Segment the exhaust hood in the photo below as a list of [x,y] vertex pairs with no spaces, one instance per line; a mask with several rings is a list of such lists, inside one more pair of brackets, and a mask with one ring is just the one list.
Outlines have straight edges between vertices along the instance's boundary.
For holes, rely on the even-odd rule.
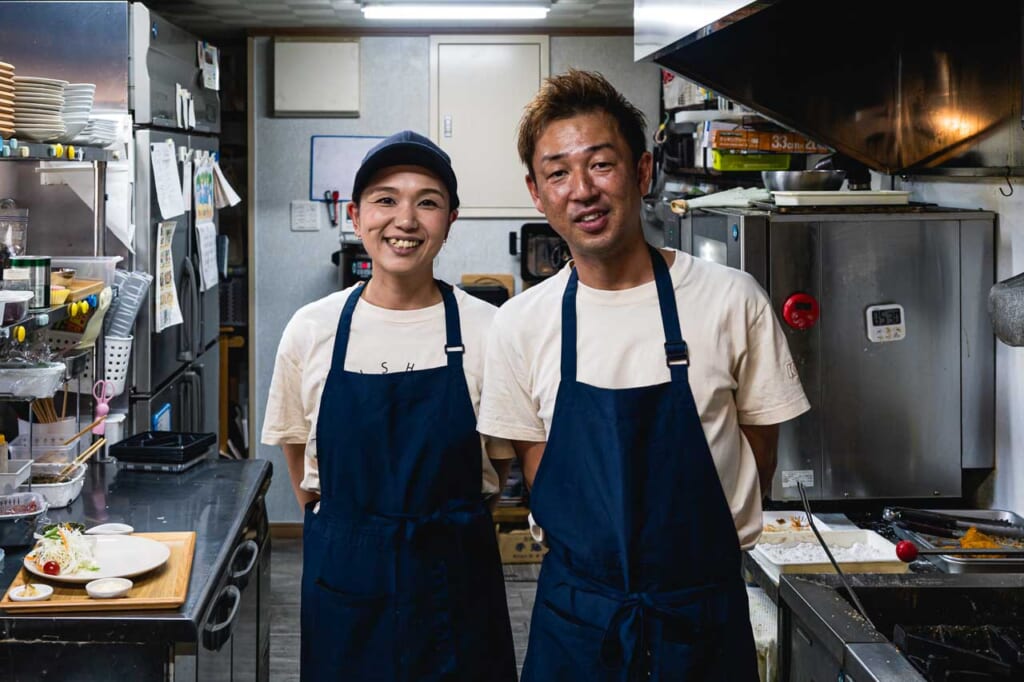
[[941,168],[998,168],[1000,173],[1024,166],[1024,136],[1021,117],[1022,0],[928,0],[836,2],[819,0],[785,0],[750,2],[731,0],[635,0],[635,59],[652,61],[882,173],[926,172]]

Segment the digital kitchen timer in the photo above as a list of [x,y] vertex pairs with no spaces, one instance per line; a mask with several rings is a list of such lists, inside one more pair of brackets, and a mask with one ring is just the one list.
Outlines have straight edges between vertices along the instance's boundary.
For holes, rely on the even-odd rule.
[[898,304],[882,304],[867,307],[865,314],[868,340],[875,343],[883,343],[903,340],[906,336],[906,330],[905,315],[903,306]]

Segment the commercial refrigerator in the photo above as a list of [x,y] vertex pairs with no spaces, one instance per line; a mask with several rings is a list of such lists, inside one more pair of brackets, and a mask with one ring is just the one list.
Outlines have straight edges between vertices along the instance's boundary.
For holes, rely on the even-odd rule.
[[[158,275],[158,231],[163,219],[156,191],[151,155],[152,145],[172,140],[179,179],[189,163],[204,153],[215,155],[219,152],[220,104],[218,91],[203,87],[197,49],[200,39],[159,17],[141,3],[132,3],[130,10],[130,42],[129,101],[134,127],[135,190],[134,195],[135,243],[134,268]],[[200,273],[201,259],[193,207],[186,201],[186,213],[167,219],[176,223],[170,252],[182,323],[157,331],[156,280],[150,289],[149,300],[138,316],[131,374],[130,421],[131,434],[152,430],[211,432],[218,431],[219,365],[218,339],[220,314],[218,274],[204,292]],[[188,89],[194,111],[194,123],[178,112],[180,88]]]

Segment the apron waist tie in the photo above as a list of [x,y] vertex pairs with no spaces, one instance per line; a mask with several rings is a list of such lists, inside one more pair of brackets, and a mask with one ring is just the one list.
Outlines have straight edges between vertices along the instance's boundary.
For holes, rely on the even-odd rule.
[[449,501],[439,508],[427,514],[383,513],[376,513],[369,515],[373,518],[400,524],[406,541],[410,543],[416,543],[430,536],[433,532],[446,528],[470,525],[486,513],[486,508],[481,500],[462,499]]
[[660,615],[669,619],[693,624],[693,634],[698,635],[701,623],[705,622],[705,612],[710,605],[708,599],[714,600],[717,593],[726,588],[726,584],[710,584],[665,591],[627,592],[589,578],[569,570],[569,579],[565,582],[578,589],[618,603],[603,633],[599,656],[600,664],[610,670],[631,670],[647,638],[645,630],[650,616]]

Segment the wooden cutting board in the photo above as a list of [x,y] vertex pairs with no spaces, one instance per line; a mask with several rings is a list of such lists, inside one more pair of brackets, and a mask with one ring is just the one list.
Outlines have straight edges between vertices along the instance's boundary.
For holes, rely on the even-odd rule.
[[[195,546],[196,532],[182,532],[134,533],[138,537],[148,538],[167,544],[171,551],[169,559],[163,566],[133,578],[134,585],[125,597],[113,599],[93,599],[86,593],[85,584],[57,582],[43,579],[30,573],[23,567],[7,589],[0,603],[0,609],[12,612],[34,612],[113,611],[148,609],[167,609],[176,608],[183,604],[187,593]],[[54,593],[49,600],[20,602],[10,600],[9,593],[11,589],[30,582],[45,583],[54,588]]]
[[74,279],[68,286],[69,294],[65,302],[79,301],[92,294],[97,294],[101,292],[105,286],[105,282],[101,280],[92,280]]

